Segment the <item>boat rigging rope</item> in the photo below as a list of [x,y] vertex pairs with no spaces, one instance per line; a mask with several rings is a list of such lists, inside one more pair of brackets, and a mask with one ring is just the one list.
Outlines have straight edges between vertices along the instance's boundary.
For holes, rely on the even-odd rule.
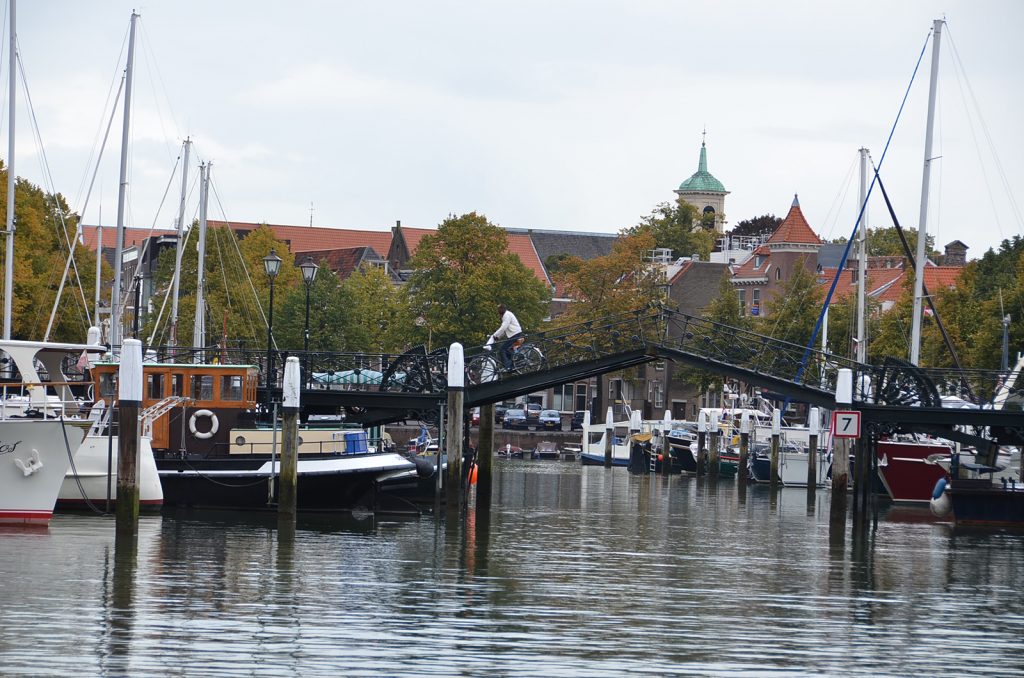
[[105,512],[96,507],[89,498],[82,484],[74,462],[74,455],[71,450],[66,428],[66,424],[63,416],[60,417],[62,431],[64,439],[66,451],[70,464],[70,468],[81,495],[85,503],[92,511],[98,515],[105,515]]
[[[820,331],[823,320],[836,288],[850,251],[851,246],[855,241],[867,204],[878,177],[877,171],[868,188],[864,201],[861,206],[850,237],[847,242],[834,277],[824,301],[813,331],[806,347],[794,379],[795,383],[803,383],[804,372],[815,342]],[[933,29],[930,29],[921,50],[894,121],[878,164],[879,171],[884,162],[897,126],[904,110],[910,91],[919,69],[929,42],[932,37]]]

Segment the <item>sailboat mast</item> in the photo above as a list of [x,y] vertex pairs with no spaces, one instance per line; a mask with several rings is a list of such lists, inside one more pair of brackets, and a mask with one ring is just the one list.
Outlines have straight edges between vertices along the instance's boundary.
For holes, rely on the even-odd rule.
[[920,353],[924,274],[926,260],[927,222],[927,214],[932,153],[933,133],[941,37],[941,30],[944,20],[936,19],[933,24],[933,43],[926,129],[922,186],[916,253],[910,362],[915,365],[919,364]]
[[183,250],[184,218],[187,189],[190,149],[192,141],[188,137],[184,143],[181,190],[179,206],[177,229],[177,238],[172,289],[172,308],[171,317],[170,346],[175,347],[177,342],[178,304],[180,273]]
[[15,234],[15,169],[14,165],[15,145],[16,81],[16,0],[11,0],[10,5],[9,66],[9,138],[8,161],[6,235],[3,332],[3,340],[10,340],[12,328],[13,275]]
[[200,168],[201,189],[200,194],[200,212],[198,246],[198,260],[197,265],[198,275],[196,293],[195,318],[193,340],[193,346],[199,348],[204,347],[205,339],[205,256],[207,224],[207,209],[210,173],[212,168],[212,163],[208,162]]
[[95,319],[94,324],[97,328],[101,328],[100,309],[102,270],[103,235],[102,216],[102,206],[100,206],[99,213],[99,221],[97,227],[96,256],[95,279],[95,295],[94,299]]
[[127,182],[127,166],[133,75],[134,47],[135,42],[136,24],[139,15],[133,11],[131,18],[127,59],[125,75],[125,95],[120,166],[119,191],[114,258],[114,280],[111,295],[111,312],[110,343],[112,347],[119,347],[121,343],[121,314],[120,309],[121,293],[122,261],[124,245],[125,209]]
[[868,213],[866,204],[867,194],[867,180],[868,152],[866,148],[859,149],[861,174],[860,179],[860,195],[861,217],[859,226],[858,251],[857,314],[857,337],[856,360],[861,363],[866,363],[866,340],[865,317],[866,300],[865,295],[867,267],[867,249],[866,245]]

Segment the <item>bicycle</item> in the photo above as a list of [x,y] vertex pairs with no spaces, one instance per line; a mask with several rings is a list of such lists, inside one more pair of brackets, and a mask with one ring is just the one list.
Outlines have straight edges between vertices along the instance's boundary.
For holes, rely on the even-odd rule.
[[545,363],[544,355],[537,346],[531,343],[526,343],[525,337],[520,337],[513,343],[511,357],[512,367],[507,369],[501,364],[499,359],[492,353],[493,337],[490,337],[484,348],[486,352],[474,356],[466,363],[467,382],[472,385],[476,385],[497,380],[501,374],[523,374],[535,371],[543,367]]

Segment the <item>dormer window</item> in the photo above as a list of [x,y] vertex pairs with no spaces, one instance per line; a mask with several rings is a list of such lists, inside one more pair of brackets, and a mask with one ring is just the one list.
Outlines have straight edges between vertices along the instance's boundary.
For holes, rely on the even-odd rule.
[[755,269],[761,268],[760,267],[764,261],[764,257],[761,255],[755,255],[754,260]]

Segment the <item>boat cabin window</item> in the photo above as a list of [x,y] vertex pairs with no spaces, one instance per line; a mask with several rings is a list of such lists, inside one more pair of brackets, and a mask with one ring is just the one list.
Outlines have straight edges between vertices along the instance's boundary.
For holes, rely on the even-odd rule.
[[151,374],[153,373],[147,375],[147,398],[153,400],[159,400],[163,398],[164,384],[164,374]]
[[243,400],[243,380],[241,375],[223,375],[221,382],[221,396],[222,400],[239,401]]
[[99,375],[100,396],[109,398],[115,396],[117,392],[117,377],[116,373],[103,373]]
[[171,374],[171,396],[184,396],[184,375],[179,373]]
[[207,401],[213,399],[213,386],[214,380],[212,375],[193,375],[192,380],[192,399],[196,401]]

